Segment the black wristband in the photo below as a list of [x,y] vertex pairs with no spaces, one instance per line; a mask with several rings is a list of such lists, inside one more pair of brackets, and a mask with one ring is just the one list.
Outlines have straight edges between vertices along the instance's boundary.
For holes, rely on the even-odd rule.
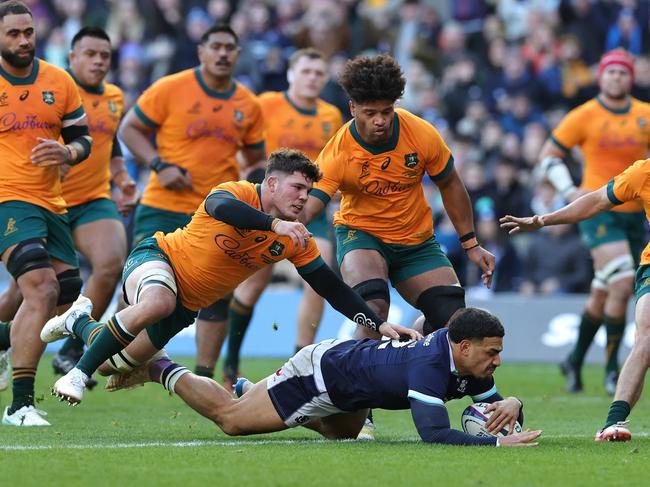
[[149,164],[150,169],[157,173],[169,167],[173,166],[173,164],[170,164],[165,162],[158,156],[157,156],[151,160]]
[[476,235],[474,231],[470,231],[472,232],[467,233],[460,237],[459,236],[459,241],[462,243],[467,241],[471,239],[476,237]]

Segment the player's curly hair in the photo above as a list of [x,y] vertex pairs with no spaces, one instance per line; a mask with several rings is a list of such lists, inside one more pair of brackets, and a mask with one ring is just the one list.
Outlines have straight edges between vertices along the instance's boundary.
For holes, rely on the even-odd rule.
[[476,308],[469,307],[456,312],[450,321],[448,327],[450,340],[455,343],[459,343],[463,340],[481,340],[487,337],[502,337],[506,334],[503,326],[498,318],[487,311]]
[[273,171],[279,171],[288,174],[292,174],[296,171],[301,172],[307,178],[314,182],[321,180],[322,174],[318,165],[309,159],[306,154],[299,150],[286,148],[281,148],[271,153],[268,157],[266,168],[266,174],[267,178]]
[[32,16],[32,12],[26,4],[21,1],[17,0],[10,0],[0,3],[0,20],[4,20],[4,17],[11,15],[30,14],[28,15]]
[[398,63],[390,55],[378,55],[373,57],[363,56],[348,61],[345,66],[339,82],[351,100],[356,103],[363,103],[387,100],[394,102],[403,95],[406,82],[404,75]]

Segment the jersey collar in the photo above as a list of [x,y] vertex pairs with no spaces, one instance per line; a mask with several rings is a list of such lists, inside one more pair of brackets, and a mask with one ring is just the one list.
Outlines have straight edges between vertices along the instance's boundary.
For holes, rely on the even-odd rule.
[[300,107],[293,102],[288,95],[288,91],[284,91],[283,93],[286,101],[297,111],[301,114],[303,115],[312,116],[316,116],[317,114],[317,108],[315,107],[312,109],[305,109]]
[[218,92],[208,87],[205,83],[202,76],[200,70],[200,66],[194,69],[196,79],[202,90],[210,97],[224,100],[228,100],[235,92],[237,87],[237,83],[233,80],[231,80],[231,87],[227,91],[223,92]]
[[393,132],[390,139],[386,143],[380,144],[369,144],[363,140],[357,130],[355,120],[350,124],[349,129],[356,142],[373,155],[377,155],[394,150],[397,145],[399,139],[400,125],[399,117],[396,112],[394,115]]
[[624,107],[619,109],[614,108],[610,107],[602,100],[600,96],[597,96],[596,99],[601,106],[603,108],[611,113],[616,114],[628,114],[631,108],[631,99],[627,106]]
[[105,87],[103,83],[96,87],[93,87],[82,84],[76,77],[70,69],[66,69],[66,72],[72,77],[76,84],[80,87],[85,91],[92,94],[103,95],[105,91]]
[[454,375],[459,375],[458,371],[456,370],[455,363],[453,357],[452,349],[448,334],[447,332],[446,337],[449,349],[449,351],[450,373]]
[[262,200],[261,188],[261,184],[257,183],[259,184],[255,184],[256,190],[260,203],[260,208],[264,213],[264,210]]
[[35,57],[34,56],[32,70],[30,74],[26,78],[15,77],[8,73],[0,66],[0,75],[4,77],[10,84],[15,85],[32,85],[37,78],[40,66],[39,58]]

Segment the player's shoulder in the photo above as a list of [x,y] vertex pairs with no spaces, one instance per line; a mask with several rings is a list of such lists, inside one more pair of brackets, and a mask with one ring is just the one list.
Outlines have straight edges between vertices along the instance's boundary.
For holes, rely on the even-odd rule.
[[[148,87],[146,91],[157,90],[168,90],[172,92],[182,87],[186,89],[188,85],[186,84],[196,79],[195,69],[187,69],[179,72],[164,76],[156,80]],[[174,92],[174,94],[178,94],[180,92]]]
[[[646,116],[650,114],[650,103],[634,98],[632,98],[631,103],[631,111],[642,114]],[[649,121],[644,121],[647,122]]]
[[342,118],[342,114],[338,107],[324,100],[319,98],[317,101],[317,110],[319,114],[328,115],[334,115]]
[[233,94],[233,98],[246,100],[252,103],[259,104],[259,97],[252,91],[248,88],[239,82],[233,81],[235,84],[235,88]]
[[52,64],[39,58],[35,58],[35,62],[38,63],[38,72],[36,82],[47,79],[47,82],[57,81],[64,83],[70,83],[76,86],[75,82],[71,75],[66,70]]
[[246,195],[253,195],[257,193],[257,185],[253,183],[243,180],[238,181],[231,181],[219,184],[211,189],[210,194],[217,191],[226,191],[238,197]]
[[122,98],[123,96],[123,92],[121,88],[114,84],[109,82],[105,82],[104,85],[104,92],[107,97],[118,97]]
[[284,100],[284,93],[279,91],[267,91],[258,95],[258,99],[263,103],[267,103],[276,102]]
[[400,126],[400,130],[404,129],[405,131],[414,130],[419,132],[423,131],[429,131],[437,133],[437,129],[432,124],[409,111],[403,108],[396,108],[395,112],[399,119]]

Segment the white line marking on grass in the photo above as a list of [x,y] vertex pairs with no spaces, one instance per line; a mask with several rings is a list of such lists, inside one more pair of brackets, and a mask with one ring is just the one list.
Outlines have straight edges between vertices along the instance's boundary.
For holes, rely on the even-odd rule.
[[[25,451],[71,449],[122,449],[156,447],[191,448],[196,447],[235,447],[279,445],[299,445],[304,446],[309,445],[328,444],[333,442],[325,439],[305,440],[279,440],[220,441],[216,440],[203,440],[180,442],[162,442],[158,441],[110,444],[60,445],[0,445],[0,451]],[[594,437],[590,435],[568,434],[543,435],[541,439],[581,439],[592,442]],[[376,444],[417,443],[417,438],[412,439],[376,441]],[[633,434],[634,438],[643,437],[650,437],[650,432],[638,432]],[[346,440],[345,442],[353,442],[356,440]],[[366,445],[366,442],[359,442]]]

